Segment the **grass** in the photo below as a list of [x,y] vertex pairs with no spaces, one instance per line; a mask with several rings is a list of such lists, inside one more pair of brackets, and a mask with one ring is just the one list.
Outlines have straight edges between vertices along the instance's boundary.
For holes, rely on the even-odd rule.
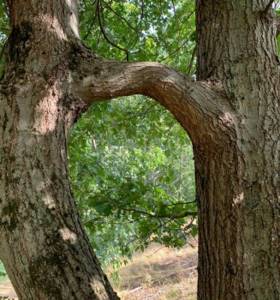
[[196,300],[196,296],[197,274],[196,270],[197,260],[197,251],[196,242],[194,242],[195,246],[193,247],[188,246],[180,250],[169,249],[158,245],[152,245],[143,253],[136,254],[131,262],[121,268],[118,282],[114,279],[113,284],[122,300],[143,300],[147,299],[152,300]]

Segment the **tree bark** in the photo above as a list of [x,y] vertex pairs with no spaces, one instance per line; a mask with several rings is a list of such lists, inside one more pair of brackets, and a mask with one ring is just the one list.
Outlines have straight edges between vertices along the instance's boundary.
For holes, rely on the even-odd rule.
[[15,0],[9,2],[12,30],[8,43],[6,54],[7,64],[4,78],[1,83],[0,116],[0,256],[19,298],[24,300],[77,299],[119,299],[112,289],[108,280],[102,271],[80,222],[68,180],[66,139],[68,128],[86,105],[70,94],[68,86],[69,76],[69,61],[73,43],[78,43],[76,1],[27,1]]
[[198,79],[220,83],[227,96],[235,115],[234,133],[226,144],[211,149],[202,147],[200,143],[195,145],[197,191],[199,199],[199,269],[198,298],[203,300],[210,299],[280,299],[280,208],[279,204],[280,186],[279,172],[280,168],[280,125],[279,64],[275,46],[276,28],[271,10],[267,6],[270,1],[209,1],[197,0],[198,63]]
[[81,44],[78,32],[77,4],[75,0],[62,1],[10,0],[9,5],[12,30],[7,49],[7,64],[4,78],[1,83],[0,112],[0,257],[3,261],[20,299],[117,299],[92,250],[80,223],[67,176],[67,132],[71,125],[92,102],[138,93],[152,97],[170,110],[190,135],[194,146],[196,172],[197,198],[199,206],[199,273],[198,296],[199,300],[280,299],[280,210],[279,206],[280,188],[280,155],[279,67],[275,42],[277,27],[267,6],[270,1],[197,0],[198,70],[197,74],[198,82],[194,82],[182,74],[156,63],[122,63],[99,59]]

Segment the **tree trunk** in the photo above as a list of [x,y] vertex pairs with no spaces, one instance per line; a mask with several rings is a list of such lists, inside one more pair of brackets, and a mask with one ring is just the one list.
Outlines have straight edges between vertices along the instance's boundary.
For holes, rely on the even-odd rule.
[[79,39],[76,1],[9,0],[9,6],[12,30],[7,49],[7,64],[4,78],[1,83],[0,112],[0,257],[3,261],[20,299],[36,300],[63,299],[117,299],[99,265],[80,224],[67,177],[67,158],[66,143],[67,131],[83,109],[96,100],[106,100],[119,96],[140,93],[154,98],[171,111],[193,140],[196,169],[197,195],[199,206],[199,271],[198,300],[278,300],[280,296],[280,201],[280,125],[279,65],[275,48],[276,24],[273,20],[268,0],[248,0],[244,1],[228,0],[197,0],[198,69],[196,82],[169,68],[155,63],[123,63],[103,60],[96,57],[83,47]]
[[279,175],[280,165],[280,125],[279,65],[277,57],[275,41],[276,31],[271,10],[267,6],[269,1],[257,1],[249,0],[241,2],[233,0],[221,1],[209,1],[197,0],[198,58],[198,79],[221,83],[234,111],[234,130],[228,142],[222,144],[218,143],[210,147],[201,145],[201,141],[195,146],[197,190],[199,199],[199,266],[198,299],[203,300],[245,299],[272,300],[280,299],[280,179]]
[[5,75],[1,85],[0,136],[1,151],[0,156],[1,165],[0,194],[0,256],[19,298],[24,300],[77,299],[118,299],[101,269],[80,223],[68,180],[66,138],[68,129],[85,105],[72,97],[67,88],[69,72],[69,57],[73,50],[70,45],[77,41],[75,1],[26,1],[16,0],[10,2],[10,10],[12,25],[12,32],[8,42],[7,53],[7,65]]

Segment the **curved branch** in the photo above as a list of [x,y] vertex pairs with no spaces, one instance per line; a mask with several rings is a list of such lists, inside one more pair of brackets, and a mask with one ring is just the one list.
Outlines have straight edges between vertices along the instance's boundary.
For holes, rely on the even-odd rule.
[[97,0],[96,7],[96,12],[100,29],[103,36],[108,43],[114,47],[126,53],[126,58],[127,62],[129,59],[129,51],[126,49],[120,46],[114,42],[108,37],[104,27],[102,23],[101,16],[102,9],[101,6],[100,0]]
[[130,63],[124,62],[108,61],[88,55],[75,55],[76,62],[72,72],[72,81],[71,85],[72,93],[77,97],[90,104],[96,101],[112,99],[117,97],[138,94],[148,96],[156,100],[168,109],[188,132],[192,136],[194,131],[211,126],[212,128],[220,124],[226,127],[232,127],[233,123],[233,114],[224,95],[213,85],[203,82],[196,82],[182,74],[168,67],[158,63],[148,62],[140,62]]
[[134,31],[138,36],[139,34],[139,33],[137,29],[132,25],[130,23],[127,19],[120,14],[114,9],[113,9],[111,5],[105,2],[103,3],[105,7],[109,10],[117,17],[128,27]]
[[179,213],[172,215],[172,213],[168,214],[167,213],[163,214],[151,213],[140,209],[140,210],[136,208],[137,209],[131,208],[125,208],[121,207],[120,210],[137,213],[140,215],[145,215],[151,218],[162,219],[173,219],[171,220],[177,219],[181,219],[190,216],[195,217],[197,216],[197,212],[190,211],[184,210],[180,213]]

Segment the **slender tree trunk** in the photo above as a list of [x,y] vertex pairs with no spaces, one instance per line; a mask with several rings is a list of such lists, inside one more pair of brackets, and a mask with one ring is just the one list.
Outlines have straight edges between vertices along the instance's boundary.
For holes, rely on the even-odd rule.
[[202,146],[201,141],[195,146],[197,187],[199,199],[199,270],[198,299],[205,300],[243,299],[274,300],[280,299],[280,176],[280,107],[279,84],[279,65],[276,53],[275,37],[276,33],[270,9],[266,10],[269,1],[209,1],[197,0],[198,58],[198,78],[221,83],[235,113],[234,122],[234,130],[228,142]]
[[12,32],[8,42],[6,73],[1,85],[0,138],[1,149],[0,158],[0,242],[0,255],[19,298],[24,300],[77,299],[119,299],[112,290],[106,277],[103,273],[80,223],[68,180],[66,138],[68,129],[85,105],[70,95],[67,86],[69,80],[69,58],[73,53],[72,43],[79,43],[78,39],[75,1],[26,1],[16,0],[10,2],[10,10],[12,26]]

